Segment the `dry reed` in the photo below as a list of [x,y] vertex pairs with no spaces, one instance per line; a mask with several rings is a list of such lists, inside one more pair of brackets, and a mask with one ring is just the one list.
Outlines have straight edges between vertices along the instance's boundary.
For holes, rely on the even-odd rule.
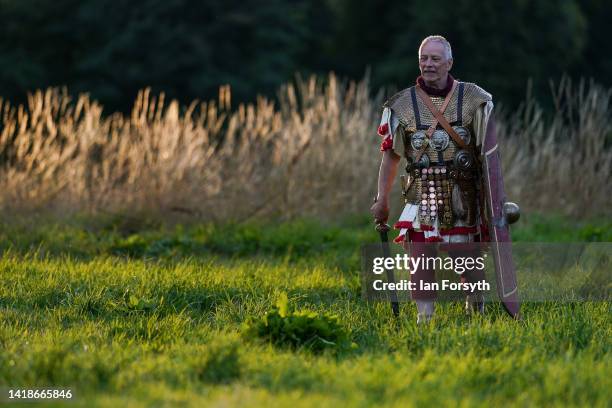
[[[383,93],[371,96],[367,81],[355,82],[341,81],[331,74],[324,83],[313,77],[282,85],[276,103],[260,96],[254,104],[240,105],[233,111],[230,106],[231,94],[228,86],[221,87],[218,101],[194,102],[182,109],[176,101],[167,102],[163,94],[151,96],[149,88],[140,92],[129,117],[118,113],[104,117],[101,105],[82,94],[74,102],[65,89],[49,89],[29,95],[27,105],[15,107],[0,99],[0,156],[2,160],[0,183],[0,210],[5,214],[42,212],[57,215],[106,212],[134,215],[144,213],[167,219],[179,215],[206,220],[287,219],[305,215],[331,219],[344,215],[367,212],[376,187],[377,170],[380,158],[376,130]],[[553,93],[557,114],[547,121],[537,103],[529,101],[514,114],[497,116],[508,196],[519,203],[525,211],[551,211],[584,217],[610,214],[611,173],[612,153],[610,146],[610,90],[582,82],[576,87],[565,79]],[[400,199],[395,191],[397,205],[394,212],[400,210]]]

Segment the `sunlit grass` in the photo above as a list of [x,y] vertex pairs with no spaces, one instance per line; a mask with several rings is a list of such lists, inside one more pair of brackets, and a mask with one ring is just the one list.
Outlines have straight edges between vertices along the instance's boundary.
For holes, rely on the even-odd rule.
[[[280,226],[196,225],[168,231],[153,228],[127,234],[139,237],[138,252],[115,251],[127,236],[114,229],[89,231],[80,226],[39,225],[31,230],[5,228],[4,254],[0,261],[0,381],[8,386],[24,388],[55,385],[73,388],[79,406],[153,405],[157,404],[287,406],[387,405],[418,406],[437,404],[454,405],[458,399],[465,405],[606,406],[609,402],[612,328],[609,302],[573,303],[532,303],[523,305],[521,322],[510,320],[496,302],[488,303],[485,317],[467,318],[458,302],[439,304],[437,317],[430,326],[416,327],[414,305],[403,303],[399,322],[394,320],[388,304],[362,301],[354,256],[358,242],[377,238],[368,224],[324,226],[311,221],[301,221]],[[277,301],[286,292],[291,308],[335,315],[356,347],[317,353],[244,337],[246,322],[264,315]],[[160,239],[175,243],[160,251]],[[231,247],[244,252],[232,257]],[[223,245],[219,230],[228,238]],[[538,231],[532,224],[524,228]]]

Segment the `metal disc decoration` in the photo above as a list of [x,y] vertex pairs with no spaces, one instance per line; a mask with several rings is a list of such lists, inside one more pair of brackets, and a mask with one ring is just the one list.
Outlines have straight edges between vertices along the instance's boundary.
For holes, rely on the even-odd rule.
[[420,168],[426,168],[430,167],[430,159],[428,155],[426,154],[422,154],[421,158],[419,159],[418,166]]
[[442,130],[443,129],[438,129],[433,132],[431,139],[432,144],[433,148],[437,151],[443,151],[448,147],[449,143],[449,136],[446,131]]
[[457,133],[467,146],[468,144],[469,146],[471,139],[471,135],[468,129],[462,126],[452,126],[453,130]]
[[411,147],[415,150],[420,150],[424,143],[427,136],[425,132],[421,130],[414,132],[411,137]]
[[474,166],[475,161],[473,155],[469,151],[465,150],[458,150],[455,154],[454,159],[454,163],[456,167],[460,169],[465,170],[469,169]]

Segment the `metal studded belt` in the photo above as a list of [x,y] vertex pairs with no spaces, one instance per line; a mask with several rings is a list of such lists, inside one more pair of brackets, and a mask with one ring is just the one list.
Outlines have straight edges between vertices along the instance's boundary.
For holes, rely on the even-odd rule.
[[426,169],[415,170],[414,176],[420,178],[420,188],[418,192],[419,208],[419,216],[420,220],[423,224],[430,225],[439,213],[442,223],[449,224],[452,216],[450,203],[451,197],[452,184],[449,178],[450,174],[446,167],[431,167]]

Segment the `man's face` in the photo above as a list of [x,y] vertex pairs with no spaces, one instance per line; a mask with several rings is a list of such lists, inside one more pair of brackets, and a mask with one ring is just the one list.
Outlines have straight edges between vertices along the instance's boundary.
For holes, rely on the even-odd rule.
[[419,58],[419,64],[421,75],[426,82],[436,82],[445,79],[452,66],[453,58],[447,58],[446,55],[444,45],[439,41],[429,41],[421,48],[421,52]]

